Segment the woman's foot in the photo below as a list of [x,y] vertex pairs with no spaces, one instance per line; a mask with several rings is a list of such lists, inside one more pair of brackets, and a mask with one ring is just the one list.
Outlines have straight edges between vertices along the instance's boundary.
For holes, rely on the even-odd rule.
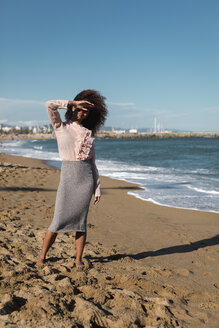
[[45,262],[45,258],[43,258],[39,257],[35,265],[38,267],[43,266],[43,265]]
[[81,261],[75,261],[75,265],[78,270],[82,270],[84,267],[84,263]]

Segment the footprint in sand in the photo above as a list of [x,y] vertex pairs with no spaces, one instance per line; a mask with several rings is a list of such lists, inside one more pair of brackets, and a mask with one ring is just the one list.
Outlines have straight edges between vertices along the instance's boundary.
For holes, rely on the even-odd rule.
[[203,266],[201,265],[203,264],[199,261],[193,260],[195,261],[192,261],[193,264],[199,267]]
[[179,275],[186,277],[190,275],[191,274],[193,274],[193,272],[184,268],[178,268],[173,271]]

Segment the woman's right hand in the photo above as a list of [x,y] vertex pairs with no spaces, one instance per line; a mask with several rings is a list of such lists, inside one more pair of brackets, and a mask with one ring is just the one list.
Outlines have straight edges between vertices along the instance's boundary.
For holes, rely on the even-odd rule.
[[90,102],[85,100],[77,101],[75,100],[71,101],[71,100],[67,103],[72,106],[72,111],[75,111],[76,108],[79,108],[84,110],[88,110],[88,108],[82,106],[90,105],[87,107],[91,107],[91,108],[95,105]]
[[98,203],[99,203],[101,196],[95,196],[94,206],[95,205]]

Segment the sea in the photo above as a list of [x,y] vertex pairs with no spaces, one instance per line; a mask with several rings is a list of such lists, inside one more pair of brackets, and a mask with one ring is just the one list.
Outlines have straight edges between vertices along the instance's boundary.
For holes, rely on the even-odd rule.
[[[219,213],[219,138],[190,138],[168,139],[95,139],[96,163],[100,175],[137,184],[143,189],[129,192],[128,193],[143,200],[152,202],[156,204],[179,208],[189,209]],[[15,140],[3,141],[0,150],[1,152],[9,154],[27,157],[43,159],[49,164],[60,169],[61,163],[58,152],[56,139],[50,139],[48,140]]]

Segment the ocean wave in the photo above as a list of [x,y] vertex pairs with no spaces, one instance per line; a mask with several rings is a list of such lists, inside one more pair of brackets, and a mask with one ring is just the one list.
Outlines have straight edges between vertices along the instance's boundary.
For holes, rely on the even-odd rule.
[[2,143],[2,147],[3,149],[7,149],[7,147],[11,148],[12,147],[17,147],[15,148],[23,146],[25,142],[24,140],[15,140],[13,141],[5,141]]
[[34,146],[34,149],[38,150],[42,150],[43,148],[43,146]]
[[[17,140],[15,141],[5,141],[1,147],[1,151],[7,154],[15,155],[20,156],[45,160],[55,160],[60,161],[60,158],[58,152],[46,151],[43,150],[43,146],[42,145],[36,146],[32,142],[34,140]],[[30,147],[31,142],[34,145]]]
[[192,207],[185,207],[174,205],[168,205],[168,204],[156,201],[154,199],[150,198],[144,198],[138,194],[134,192],[130,191],[128,194],[133,196],[144,201],[147,201],[152,203],[156,205],[168,207],[173,208],[189,210],[201,211],[206,212],[219,213],[219,211],[211,210],[212,209],[201,210],[200,208]]
[[189,186],[186,187],[192,190],[194,190],[201,193],[211,194],[215,195],[219,195],[219,191],[211,190],[207,190],[195,187]]

